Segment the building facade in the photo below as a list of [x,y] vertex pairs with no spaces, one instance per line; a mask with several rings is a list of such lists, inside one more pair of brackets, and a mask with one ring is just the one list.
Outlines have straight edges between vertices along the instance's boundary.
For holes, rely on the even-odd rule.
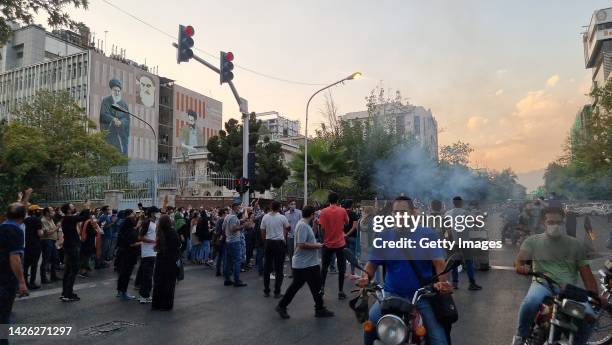
[[[205,146],[209,138],[220,130],[222,125],[222,106],[220,102],[178,85],[173,80],[151,73],[149,68],[117,54],[106,56],[102,51],[73,43],[79,41],[75,34],[65,35],[71,41],[63,41],[60,35],[46,32],[40,27],[31,25],[26,27],[15,29],[9,42],[1,48],[2,54],[0,78],[0,119],[11,120],[12,113],[20,103],[30,102],[40,90],[65,91],[83,108],[84,112],[96,125],[95,130],[107,130],[107,141],[133,161],[149,161],[169,162],[175,155],[181,144],[181,132],[186,123],[191,124],[186,114],[189,109],[196,112],[191,131],[202,134],[195,139],[196,144],[192,146],[201,148]],[[127,112],[117,111],[112,105],[118,106]]]
[[256,118],[261,121],[262,125],[267,129],[270,135],[271,139],[291,137],[295,137],[300,135],[300,120],[291,120],[287,117],[283,116],[277,111],[268,111],[270,112],[257,113]]
[[592,78],[593,88],[604,85],[610,76],[612,69],[612,8],[606,8],[604,9],[596,10],[593,14],[587,31],[583,33],[583,42],[585,62],[585,67],[592,70]]
[[430,109],[426,109],[421,106],[417,106],[409,104],[403,104],[400,102],[390,102],[377,105],[374,112],[370,117],[369,111],[350,112],[344,115],[340,116],[341,120],[352,122],[382,121],[388,126],[392,127],[394,133],[407,139],[414,138],[424,149],[429,154],[432,159],[438,159],[438,124]]

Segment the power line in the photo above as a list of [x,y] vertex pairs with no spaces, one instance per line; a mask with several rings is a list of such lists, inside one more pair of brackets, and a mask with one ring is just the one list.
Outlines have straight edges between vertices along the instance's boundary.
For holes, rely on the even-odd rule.
[[[328,84],[322,83],[315,83],[299,81],[292,80],[278,77],[257,71],[247,67],[235,64],[236,67],[243,70],[265,78],[292,84],[310,86],[323,86]],[[173,35],[166,32],[151,24],[122,8],[107,0],[100,0],[108,5],[137,21],[162,34],[170,38],[174,41],[175,37]],[[210,57],[214,58],[218,58],[218,56],[214,54],[198,48],[194,46],[194,49]]]

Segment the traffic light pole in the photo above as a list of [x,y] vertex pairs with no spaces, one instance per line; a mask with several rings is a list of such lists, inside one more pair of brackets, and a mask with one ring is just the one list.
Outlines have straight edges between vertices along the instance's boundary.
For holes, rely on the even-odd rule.
[[[239,106],[243,122],[243,169],[242,178],[248,178],[248,164],[249,142],[249,119],[248,104],[247,100],[240,97],[236,88],[231,79],[228,83],[233,94]],[[220,69],[194,54],[193,55],[193,59],[204,65],[218,74],[220,74]],[[247,189],[242,195],[242,199],[243,205],[248,206],[249,204],[249,190]],[[176,48],[178,48],[178,44],[176,43],[171,44]]]

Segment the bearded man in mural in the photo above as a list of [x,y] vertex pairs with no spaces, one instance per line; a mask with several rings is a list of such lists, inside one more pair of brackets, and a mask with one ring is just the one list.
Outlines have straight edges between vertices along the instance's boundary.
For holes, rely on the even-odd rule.
[[179,137],[181,147],[183,154],[194,152],[200,148],[204,146],[204,141],[203,134],[196,127],[196,122],[197,116],[196,112],[192,110],[187,111],[188,118],[187,125],[182,127],[180,130]]
[[153,81],[148,76],[144,75],[137,79],[140,90],[137,96],[137,102],[147,107],[152,108],[155,104],[155,93],[156,87]]
[[128,155],[128,149],[130,129],[130,115],[123,112],[114,110],[111,105],[115,104],[126,111],[129,111],[127,103],[123,100],[121,95],[122,89],[122,83],[116,79],[110,79],[109,86],[111,91],[111,95],[103,98],[100,109],[100,129],[108,131],[106,139],[109,143],[116,147],[118,151],[124,155]]

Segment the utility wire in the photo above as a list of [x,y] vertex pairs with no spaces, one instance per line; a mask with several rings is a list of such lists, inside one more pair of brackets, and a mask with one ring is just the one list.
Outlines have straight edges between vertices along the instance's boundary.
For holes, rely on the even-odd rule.
[[[310,86],[323,86],[328,84],[322,83],[315,83],[299,81],[292,80],[278,77],[257,71],[235,63],[235,66],[243,70],[265,78],[266,78],[291,84]],[[137,21],[162,34],[170,38],[174,41],[176,37],[151,24],[122,8],[107,0],[100,0],[103,2],[126,15]],[[219,56],[214,54],[198,48],[194,47],[195,50],[213,58],[217,58]]]

